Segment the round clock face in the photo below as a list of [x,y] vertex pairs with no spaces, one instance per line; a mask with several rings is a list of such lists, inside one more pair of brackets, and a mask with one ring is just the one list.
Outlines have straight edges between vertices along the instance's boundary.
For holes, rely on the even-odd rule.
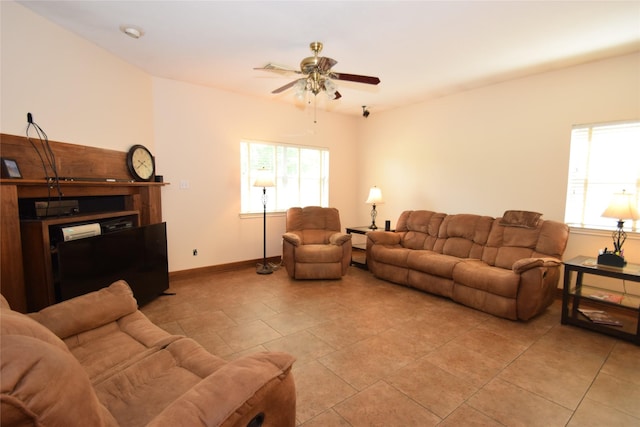
[[141,145],[134,145],[129,151],[127,157],[127,164],[131,173],[137,180],[144,181],[148,181],[152,179],[155,171],[155,166],[153,157],[147,148]]

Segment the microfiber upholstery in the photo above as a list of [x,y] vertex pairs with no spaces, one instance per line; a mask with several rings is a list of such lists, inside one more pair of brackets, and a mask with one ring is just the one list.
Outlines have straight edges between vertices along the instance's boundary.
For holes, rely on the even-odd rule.
[[398,220],[395,232],[375,231],[367,233],[367,261],[369,269],[375,276],[398,284],[405,285],[450,298],[459,303],[502,317],[515,320],[528,320],[543,311],[552,303],[560,274],[561,258],[568,240],[568,226],[559,222],[541,219],[541,213],[510,210],[501,218],[468,214],[449,215],[425,210],[403,211]]
[[340,218],[338,209],[311,206],[307,207],[294,207],[287,210],[286,217],[286,231],[283,237],[283,263],[290,277],[297,279],[339,279],[346,273],[351,260],[352,245],[351,240],[351,235],[341,232]]
[[0,299],[1,359],[1,405],[0,422],[2,426],[38,425],[43,426],[146,426],[186,425],[191,426],[247,426],[259,413],[264,416],[264,427],[295,426],[295,385],[291,371],[294,359],[290,354],[276,352],[257,353],[229,362],[210,353],[192,339],[169,334],[152,323],[136,307],[136,302],[127,283],[119,281],[106,288],[46,308],[39,312],[26,315],[12,311],[4,299]]

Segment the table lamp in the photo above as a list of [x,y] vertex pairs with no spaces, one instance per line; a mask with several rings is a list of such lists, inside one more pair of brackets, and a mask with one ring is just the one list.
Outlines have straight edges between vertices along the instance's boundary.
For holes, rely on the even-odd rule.
[[624,259],[624,253],[622,248],[627,236],[623,229],[624,219],[630,219],[635,220],[640,218],[634,199],[631,194],[626,194],[623,189],[623,193],[615,193],[609,205],[602,214],[602,217],[613,218],[618,220],[617,224],[617,228],[612,234],[614,251],[606,251],[598,257],[598,264],[611,265],[609,266],[623,267],[626,263]]
[[255,187],[263,187],[262,201],[264,210],[263,213],[263,264],[257,266],[257,274],[271,274],[274,270],[267,264],[266,257],[266,213],[267,201],[266,188],[275,186],[272,176],[268,174],[265,169],[261,169],[256,180],[253,185]]
[[370,188],[369,195],[365,203],[372,204],[371,217],[372,222],[369,228],[374,230],[378,228],[375,223],[375,221],[377,214],[376,208],[376,204],[383,204],[384,202],[382,198],[381,190],[375,186]]

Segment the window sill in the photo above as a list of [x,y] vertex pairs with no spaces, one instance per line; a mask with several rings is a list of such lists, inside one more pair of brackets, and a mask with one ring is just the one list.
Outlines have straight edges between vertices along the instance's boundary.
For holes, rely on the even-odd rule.
[[[615,230],[611,229],[609,230],[588,228],[576,227],[570,226],[570,233],[575,234],[592,236],[603,237],[610,237]],[[624,230],[627,235],[627,240],[640,240],[640,233],[628,230]]]
[[[261,218],[263,218],[264,214],[264,212],[253,212],[249,213],[239,213],[239,217],[242,219]],[[282,217],[286,215],[286,211],[270,212],[268,211],[266,214],[267,217]]]

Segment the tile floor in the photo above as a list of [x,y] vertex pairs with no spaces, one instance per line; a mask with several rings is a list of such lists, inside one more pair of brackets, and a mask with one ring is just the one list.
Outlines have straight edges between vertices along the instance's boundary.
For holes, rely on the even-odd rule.
[[343,279],[335,281],[292,281],[282,268],[271,275],[257,275],[252,268],[172,281],[171,290],[177,295],[160,297],[141,309],[151,320],[170,332],[192,337],[213,353],[230,360],[253,352],[269,350],[286,351],[298,357],[293,370],[297,388],[297,422],[299,426],[472,426],[640,426],[640,347],[599,334],[560,324],[560,302],[556,303],[542,315],[526,323],[503,320],[431,295],[376,279],[369,272],[352,267]]

